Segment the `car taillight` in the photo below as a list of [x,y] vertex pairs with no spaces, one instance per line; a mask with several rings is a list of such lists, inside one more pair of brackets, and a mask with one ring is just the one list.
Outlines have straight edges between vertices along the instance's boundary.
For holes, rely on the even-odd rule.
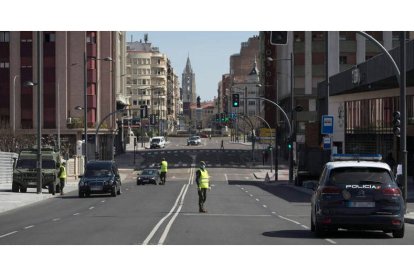
[[323,187],[320,192],[322,196],[323,195],[327,195],[340,194],[342,190],[337,187]]
[[401,192],[399,188],[386,188],[382,190],[382,191],[384,195],[397,196],[401,195]]

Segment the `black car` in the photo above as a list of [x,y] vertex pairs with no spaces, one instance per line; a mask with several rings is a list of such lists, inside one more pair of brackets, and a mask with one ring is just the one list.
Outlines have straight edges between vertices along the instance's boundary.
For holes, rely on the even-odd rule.
[[[314,190],[311,201],[311,230],[318,236],[323,236],[332,231],[336,231],[340,228],[344,229],[359,230],[381,230],[387,233],[392,233],[394,238],[402,238],[404,235],[404,222],[405,206],[401,191],[397,185],[389,166],[385,162],[365,161],[355,157],[356,160],[338,161],[328,162],[324,168],[318,184],[313,188]],[[346,160],[339,155],[337,160]]]
[[158,169],[148,168],[146,169],[144,169],[141,174],[138,174],[137,179],[137,185],[153,184],[158,185],[161,183],[160,174]]
[[121,194],[121,179],[115,161],[89,161],[86,166],[86,170],[80,181],[78,185],[79,189],[79,197],[89,196],[92,194],[110,194],[114,197]]

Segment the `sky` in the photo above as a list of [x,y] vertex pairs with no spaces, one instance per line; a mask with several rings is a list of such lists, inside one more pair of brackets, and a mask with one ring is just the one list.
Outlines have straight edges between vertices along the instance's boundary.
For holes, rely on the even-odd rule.
[[251,37],[255,35],[259,35],[259,32],[227,31],[220,32],[214,31],[153,31],[151,32],[141,31],[135,32],[127,32],[126,41],[131,42],[131,36],[134,41],[144,40],[144,34],[148,32],[148,42],[152,43],[152,47],[158,47],[161,53],[165,53],[171,61],[175,73],[179,78],[181,87],[182,78],[182,74],[186,65],[187,57],[189,56],[191,64],[196,80],[196,93],[201,97],[201,101],[212,100],[217,94],[218,84],[223,74],[229,73],[229,63],[231,55],[240,53],[241,43],[246,41]]

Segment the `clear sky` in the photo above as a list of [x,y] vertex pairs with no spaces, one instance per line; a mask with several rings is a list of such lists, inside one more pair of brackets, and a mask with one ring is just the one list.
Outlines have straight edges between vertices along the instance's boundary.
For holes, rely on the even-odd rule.
[[218,84],[223,74],[229,73],[229,61],[232,54],[240,53],[241,43],[247,41],[249,37],[259,34],[259,31],[255,32],[229,31],[223,32],[203,31],[197,32],[191,31],[153,31],[149,32],[141,31],[136,32],[127,32],[127,42],[131,42],[131,34],[134,41],[144,40],[144,34],[148,32],[148,42],[151,42],[153,47],[159,47],[160,52],[166,54],[170,60],[176,74],[179,78],[181,86],[181,77],[186,64],[188,55],[196,78],[196,93],[201,97],[201,101],[212,100],[217,94]]

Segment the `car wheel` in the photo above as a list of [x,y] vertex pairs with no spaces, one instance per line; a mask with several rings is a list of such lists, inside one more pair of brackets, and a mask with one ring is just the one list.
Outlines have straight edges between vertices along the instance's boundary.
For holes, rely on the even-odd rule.
[[321,238],[325,237],[326,233],[326,232],[320,225],[317,221],[315,221],[314,226],[314,231],[316,236]]
[[27,187],[23,188],[22,186],[20,189],[20,192],[25,193],[27,192]]
[[313,221],[313,215],[311,215],[311,232],[315,232],[315,225]]
[[117,186],[113,187],[111,194],[112,197],[116,197],[117,193],[116,187]]
[[403,238],[405,233],[405,228],[404,223],[402,227],[402,228],[397,230],[393,230],[392,233],[394,238]]
[[12,192],[14,192],[18,193],[19,191],[19,185],[17,183],[13,183],[12,186]]
[[86,195],[82,192],[79,192],[79,198],[84,198],[85,196]]

